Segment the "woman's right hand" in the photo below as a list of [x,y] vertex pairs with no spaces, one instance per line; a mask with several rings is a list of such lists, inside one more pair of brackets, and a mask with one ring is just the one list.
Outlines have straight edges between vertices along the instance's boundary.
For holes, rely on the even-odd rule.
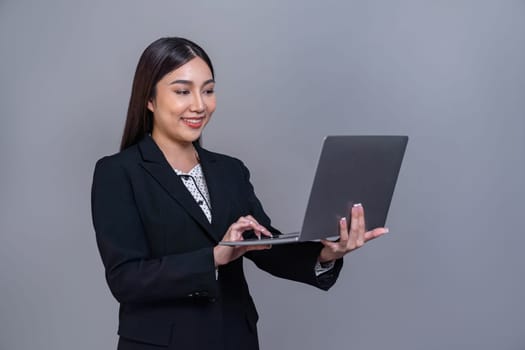
[[[234,223],[230,226],[223,238],[223,241],[238,241],[243,240],[243,233],[252,229],[259,238],[261,234],[272,238],[271,233],[263,226],[258,223],[251,215],[241,217]],[[229,246],[217,245],[214,249],[214,258],[216,267],[226,264],[244,255],[247,251],[256,250],[261,250],[270,249],[272,245],[261,245],[239,246]]]

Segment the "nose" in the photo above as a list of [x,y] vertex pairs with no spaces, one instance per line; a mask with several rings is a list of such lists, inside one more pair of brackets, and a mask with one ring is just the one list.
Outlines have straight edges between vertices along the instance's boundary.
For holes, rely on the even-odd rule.
[[202,95],[200,94],[193,94],[194,97],[191,104],[190,109],[193,112],[199,113],[204,111],[206,106]]

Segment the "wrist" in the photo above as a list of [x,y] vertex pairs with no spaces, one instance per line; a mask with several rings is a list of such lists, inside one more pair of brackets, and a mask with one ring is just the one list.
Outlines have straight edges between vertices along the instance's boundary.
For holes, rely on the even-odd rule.
[[214,262],[215,268],[217,268],[222,265],[223,265],[221,257],[222,253],[221,255],[220,247],[219,246],[215,246],[217,247],[214,247],[213,252]]

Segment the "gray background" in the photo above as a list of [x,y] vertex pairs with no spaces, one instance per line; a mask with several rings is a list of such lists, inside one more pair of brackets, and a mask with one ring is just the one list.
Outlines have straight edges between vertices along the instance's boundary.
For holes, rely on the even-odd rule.
[[297,230],[306,201],[322,136],[326,134],[406,134],[411,137],[388,220],[391,234],[348,256],[338,284],[328,294],[296,283],[274,279],[247,263],[248,278],[261,315],[260,334],[262,349],[525,349],[525,267],[523,222],[525,189],[525,1],[483,1],[243,1],[39,1],[5,0],[0,2],[1,205],[0,210],[0,349],[113,349],[116,343],[117,305],[106,287],[91,225],[89,194],[94,161],[118,149],[135,66],[144,47],[159,36],[174,35],[190,37],[208,50],[217,69],[218,109],[204,136],[206,147],[242,158],[251,169],[256,189],[275,225],[286,231]]

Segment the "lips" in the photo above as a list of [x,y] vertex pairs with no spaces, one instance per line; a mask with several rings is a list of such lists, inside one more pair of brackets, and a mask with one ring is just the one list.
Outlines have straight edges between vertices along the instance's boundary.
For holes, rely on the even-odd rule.
[[184,124],[191,128],[196,129],[200,128],[203,126],[205,117],[199,117],[197,118],[181,118]]

